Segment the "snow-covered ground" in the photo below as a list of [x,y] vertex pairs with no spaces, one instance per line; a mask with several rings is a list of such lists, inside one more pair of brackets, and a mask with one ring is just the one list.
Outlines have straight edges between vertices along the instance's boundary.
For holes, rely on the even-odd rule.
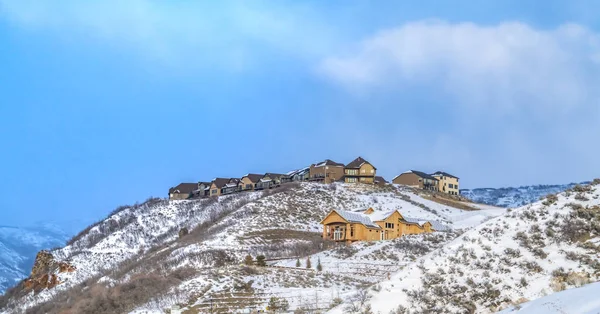
[[[140,307],[146,310],[155,309],[159,312],[184,298],[196,298],[200,300],[223,293],[233,285],[232,275],[217,280],[212,270],[240,261],[248,254],[255,256],[262,254],[270,258],[293,256],[300,251],[320,250],[314,247],[320,240],[321,220],[330,209],[363,210],[372,207],[376,210],[398,209],[405,217],[436,221],[452,228],[469,228],[494,215],[502,214],[502,210],[465,211],[421,198],[411,190],[389,185],[385,187],[345,184],[328,185],[305,183],[288,189],[243,193],[222,197],[217,200],[168,201],[155,199],[133,207],[124,208],[93,227],[68,246],[51,252],[57,259],[68,261],[77,268],[77,272],[58,275],[62,283],[52,290],[28,295],[13,301],[22,309],[61,297],[59,293],[90,279],[99,278],[101,283],[115,285],[125,283],[136,273],[143,270],[147,272],[156,267],[156,271],[165,274],[190,268],[198,271],[194,278],[184,280],[164,292],[166,296],[156,296]],[[372,278],[364,278],[356,282],[350,274],[330,272],[338,266],[323,254],[324,275],[313,278],[304,271],[297,270],[295,277],[306,290],[300,295],[313,294],[315,290],[334,286],[342,294],[349,293],[373,282]],[[244,269],[236,269],[240,274],[238,280],[254,280],[252,288],[257,294],[283,293],[288,290],[298,292],[298,287],[288,285],[281,274],[274,272],[273,276],[281,276],[280,285],[271,285],[244,273]],[[371,264],[396,264],[393,269],[386,266],[385,273],[397,270],[405,257],[390,255],[378,248],[379,244],[375,244],[356,255],[355,259],[361,256],[374,256]],[[184,228],[190,231],[190,235],[179,239],[178,232]],[[193,283],[213,282],[210,286]],[[120,272],[124,265],[132,270]],[[348,268],[338,263],[340,268]]]
[[582,287],[559,292],[525,303],[506,309],[500,312],[502,314],[588,314],[595,314],[600,313],[600,282],[596,282]]
[[[561,290],[579,286],[588,282],[597,281],[600,269],[600,253],[598,231],[600,227],[600,187],[596,186],[563,193],[555,199],[549,199],[511,211],[473,228],[441,248],[422,257],[392,275],[390,280],[381,283],[381,291],[372,293],[369,303],[375,312],[388,313],[393,310],[399,313],[418,313],[422,312],[457,313],[472,311],[483,313],[492,312],[528,300],[533,300]],[[348,313],[347,308],[341,305],[329,313]],[[458,219],[463,223],[470,219]]]

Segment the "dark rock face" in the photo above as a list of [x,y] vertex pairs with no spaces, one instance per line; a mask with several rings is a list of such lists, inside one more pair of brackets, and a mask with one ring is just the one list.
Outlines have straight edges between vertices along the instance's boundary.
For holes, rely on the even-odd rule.
[[38,253],[37,255],[29,278],[24,281],[24,288],[28,290],[33,290],[36,292],[46,289],[51,289],[61,283],[57,275],[58,274],[68,272],[73,272],[77,269],[75,267],[66,262],[57,262],[49,251],[43,250]]

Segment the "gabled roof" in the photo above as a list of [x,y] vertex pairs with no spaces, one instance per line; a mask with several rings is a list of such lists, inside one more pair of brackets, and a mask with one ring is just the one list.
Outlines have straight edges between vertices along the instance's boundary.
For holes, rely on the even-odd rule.
[[198,184],[196,183],[181,183],[175,187],[173,187],[169,189],[169,193],[176,193],[187,194],[191,193],[198,188]]
[[335,162],[329,159],[327,159],[323,161],[314,165],[314,167],[332,166],[344,167],[344,164]]
[[210,182],[198,182],[198,186],[201,185],[209,185],[212,183]]
[[221,188],[225,186],[226,184],[230,182],[231,179],[229,178],[215,178],[212,182],[213,185],[214,183],[217,188]]
[[394,178],[395,179],[404,174],[412,173],[422,178],[427,179],[438,181],[438,179],[424,172],[414,170],[410,170],[399,175]]
[[282,177],[286,177],[287,176],[283,174],[271,173],[266,173],[265,176],[267,176],[272,179],[277,179]]
[[344,219],[349,222],[360,223],[368,227],[376,229],[380,229],[380,228],[376,223],[371,220],[370,215],[362,214],[362,213],[339,210],[335,209],[331,211],[334,212],[341,216]]
[[361,157],[359,157],[357,158],[345,166],[345,168],[355,169],[359,169],[363,164],[367,163],[371,165],[376,171],[376,168],[370,163]]
[[246,174],[246,175],[241,178],[247,177],[251,182],[257,182],[262,178],[264,177],[264,174]]
[[386,219],[398,211],[396,210],[391,210],[387,211],[375,211],[372,213],[367,215],[371,218],[371,220],[375,222],[380,221],[382,221]]
[[445,176],[454,178],[459,179],[459,178],[448,173],[442,171],[438,171],[436,172],[430,175],[433,175],[431,176],[438,175]]

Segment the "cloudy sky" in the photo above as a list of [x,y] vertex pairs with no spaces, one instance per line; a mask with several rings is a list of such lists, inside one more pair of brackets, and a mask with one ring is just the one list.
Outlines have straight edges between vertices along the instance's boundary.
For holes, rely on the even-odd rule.
[[151,196],[166,196],[168,188],[183,181],[209,180],[215,177],[238,177],[249,172],[285,172],[327,158],[346,163],[360,155],[378,166],[378,172],[389,179],[408,169],[427,171],[444,170],[460,177],[463,188],[562,183],[587,180],[600,176],[600,24],[591,1],[419,1],[418,6],[398,1],[221,1],[217,2],[132,0],[75,1],[0,0],[0,223],[21,225],[40,220],[89,221],[101,218],[118,205],[135,203]]

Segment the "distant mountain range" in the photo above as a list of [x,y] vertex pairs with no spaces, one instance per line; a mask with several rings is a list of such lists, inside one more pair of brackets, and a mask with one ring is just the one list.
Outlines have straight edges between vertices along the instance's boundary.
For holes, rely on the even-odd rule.
[[[576,185],[576,183],[569,183],[571,184],[553,185],[537,185],[516,187],[496,188],[485,188],[467,189],[461,190],[461,195],[462,195],[476,202],[500,207],[515,208],[532,203],[547,195],[562,192]],[[584,182],[579,184],[585,184],[590,182]]]
[[56,226],[49,224],[43,224],[37,227],[27,227],[27,228],[7,226],[0,226],[0,296],[8,288],[14,285],[29,275],[35,259],[37,252],[43,249],[49,249],[60,246],[63,246],[68,239],[69,235]]

